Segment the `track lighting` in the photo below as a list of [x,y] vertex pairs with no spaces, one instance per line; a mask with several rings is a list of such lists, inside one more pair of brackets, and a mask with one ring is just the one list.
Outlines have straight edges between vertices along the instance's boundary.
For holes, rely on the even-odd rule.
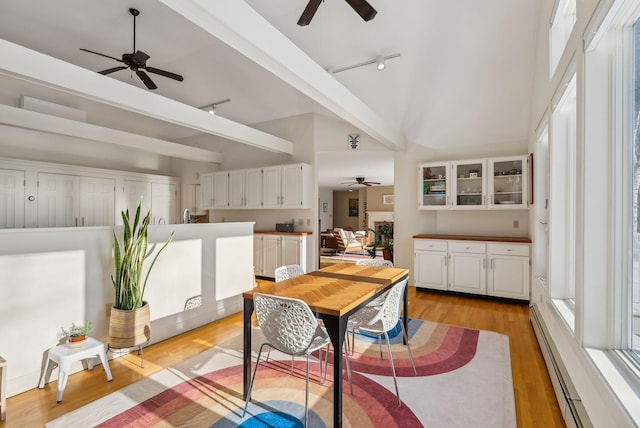
[[201,107],[200,108],[200,109],[208,111],[211,115],[215,115],[215,110],[218,105],[231,101],[230,99],[226,99],[224,100],[218,101],[208,105]]
[[326,69],[328,73],[333,74],[368,65],[372,64],[376,64],[377,69],[380,71],[384,70],[386,67],[386,60],[395,58],[400,57],[400,53],[390,55],[386,56],[379,55],[374,59],[356,64],[344,67],[334,69],[330,67]]

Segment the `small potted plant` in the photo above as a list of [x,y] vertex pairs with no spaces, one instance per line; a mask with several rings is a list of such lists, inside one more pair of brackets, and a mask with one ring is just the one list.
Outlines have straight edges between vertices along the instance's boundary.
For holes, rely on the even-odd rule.
[[393,227],[393,223],[385,222],[376,229],[368,229],[375,234],[376,240],[371,244],[367,250],[368,253],[371,258],[375,258],[376,254],[377,248],[382,248],[383,258],[393,262],[393,249],[394,245],[393,234],[394,234]]
[[86,340],[86,336],[94,327],[94,323],[91,321],[87,321],[83,324],[72,323],[70,327],[68,328],[61,327],[59,334],[59,337],[69,341],[70,345],[75,345],[80,346]]

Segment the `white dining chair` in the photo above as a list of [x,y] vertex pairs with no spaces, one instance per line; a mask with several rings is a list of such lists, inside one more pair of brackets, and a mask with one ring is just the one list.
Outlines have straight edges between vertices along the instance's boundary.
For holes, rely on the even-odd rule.
[[[306,378],[304,427],[307,427],[308,415],[309,387],[309,355],[316,351],[320,351],[331,343],[330,339],[325,329],[319,325],[316,318],[307,304],[303,300],[255,293],[253,297],[256,317],[266,341],[261,344],[258,354],[256,364],[247,395],[243,413],[244,417],[251,398],[251,394],[260,360],[263,348],[267,346],[294,357],[303,355],[306,359]],[[324,372],[326,377],[327,363],[327,356],[325,362]],[[320,364],[322,373],[322,360],[320,356]]]
[[[388,354],[393,375],[395,388],[398,399],[399,407],[401,403],[399,392],[395,368],[388,333],[388,331],[392,329],[399,323],[406,343],[414,373],[417,374],[409,342],[407,333],[404,328],[404,324],[400,320],[400,314],[402,301],[402,297],[408,283],[408,279],[404,279],[395,285],[390,289],[382,306],[380,307],[365,306],[349,317],[348,322],[348,327],[372,334],[377,336],[379,344],[382,336],[386,339]],[[382,351],[380,347],[381,356]]]
[[279,282],[298,276],[305,274],[304,269],[300,265],[296,264],[287,265],[281,266],[275,269],[275,282]]

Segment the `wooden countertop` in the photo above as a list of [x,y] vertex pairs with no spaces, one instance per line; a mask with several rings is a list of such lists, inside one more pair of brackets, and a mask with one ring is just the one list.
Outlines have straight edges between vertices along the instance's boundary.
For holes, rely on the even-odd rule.
[[499,242],[514,243],[531,243],[531,239],[522,237],[506,237],[486,236],[464,235],[455,235],[433,234],[418,234],[413,236],[414,239],[429,239],[452,240],[477,241]]
[[313,233],[311,232],[286,232],[272,231],[274,230],[268,231],[260,231],[256,230],[258,231],[254,231],[254,234],[272,234],[283,235],[304,236],[310,235]]

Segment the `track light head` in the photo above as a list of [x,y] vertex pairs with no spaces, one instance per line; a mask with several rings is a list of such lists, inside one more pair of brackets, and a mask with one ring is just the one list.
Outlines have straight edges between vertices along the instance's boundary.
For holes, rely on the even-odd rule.
[[381,55],[379,55],[376,60],[376,64],[377,70],[381,71],[385,69],[386,67],[385,58]]

